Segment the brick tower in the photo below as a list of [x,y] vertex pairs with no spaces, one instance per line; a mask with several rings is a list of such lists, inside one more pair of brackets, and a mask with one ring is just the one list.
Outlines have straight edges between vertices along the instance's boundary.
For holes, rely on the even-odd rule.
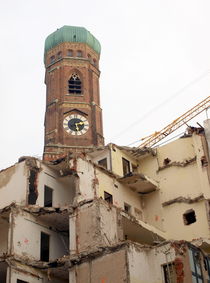
[[88,31],[84,28],[80,27],[64,26],[48,36],[45,42],[45,49],[44,60],[46,71],[45,77],[46,91],[45,133],[44,151],[43,160],[54,160],[64,155],[68,152],[88,149],[94,146],[99,146],[104,144],[102,120],[102,109],[100,108],[99,85],[99,79],[100,73],[99,69],[100,47],[99,41]]

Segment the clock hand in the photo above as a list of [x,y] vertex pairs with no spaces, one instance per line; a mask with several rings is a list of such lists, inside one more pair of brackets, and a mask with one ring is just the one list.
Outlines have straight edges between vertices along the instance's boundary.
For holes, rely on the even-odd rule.
[[83,125],[85,123],[82,121],[78,123],[75,124],[79,125]]
[[78,124],[79,125],[83,125],[85,123],[81,121],[82,122],[75,123],[76,129],[78,132],[79,130]]
[[79,123],[75,123],[76,129],[76,131],[79,131],[79,127],[76,125]]

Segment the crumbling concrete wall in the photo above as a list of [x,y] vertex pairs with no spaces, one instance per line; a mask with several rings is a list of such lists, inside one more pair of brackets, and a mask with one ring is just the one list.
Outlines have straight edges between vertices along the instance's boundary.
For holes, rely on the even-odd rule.
[[97,185],[97,181],[95,175],[95,171],[94,167],[92,163],[87,161],[80,158],[78,158],[77,161],[77,173],[79,177],[78,185],[77,190],[77,202],[79,202],[83,201],[87,199],[93,199],[96,195]]
[[[96,201],[89,203],[77,208],[75,212],[75,218],[70,217],[70,228],[74,222],[76,234],[76,248],[77,252],[87,251],[92,248],[103,246],[109,246],[115,244],[122,239],[123,235],[121,224],[118,220],[118,210],[114,207],[110,207],[108,204],[101,200],[96,200]],[[74,249],[73,246],[70,245],[70,250]],[[71,236],[71,230],[70,233]]]
[[74,282],[73,280],[69,281],[72,283],[123,283],[128,282],[127,268],[126,255],[126,251],[127,250],[124,249],[108,254],[105,253],[101,256],[83,263],[79,265],[73,267],[70,271],[70,278],[74,278]]
[[27,179],[27,173],[28,175],[27,168],[24,161],[22,162],[14,165],[0,172],[0,208],[4,208],[4,207],[9,205],[13,202],[15,202],[18,204],[25,205],[26,203],[26,190],[28,182]]
[[[164,225],[166,229],[168,238],[170,239],[179,240],[184,239],[190,241],[193,239],[200,238],[200,237],[209,238],[210,234],[209,231],[209,227],[206,210],[205,201],[201,201],[197,203],[188,204],[184,203],[176,203],[171,205],[164,208],[165,217],[164,221]],[[191,224],[187,225],[185,224],[184,215],[186,212],[194,210],[196,221]]]
[[130,279],[129,283],[160,283],[165,282],[164,279],[162,269],[162,265],[168,263],[173,262],[175,258],[175,254],[174,249],[170,247],[170,245],[163,246],[159,248],[153,248],[153,249],[145,247],[141,247],[137,245],[131,244],[128,249],[128,264]]
[[10,270],[11,271],[7,272],[7,283],[16,283],[17,281],[17,279],[25,281],[31,283],[48,283],[50,282],[55,283],[68,282],[68,280],[63,280],[65,279],[53,277],[50,273],[50,269],[48,273],[47,270],[43,270],[31,267],[17,262],[13,262],[12,267],[11,265]]
[[12,253],[25,257],[29,257],[36,260],[40,260],[40,248],[41,232],[47,233],[50,237],[49,260],[54,260],[68,253],[68,237],[56,231],[52,226],[50,227],[44,222],[39,221],[38,219],[29,213],[25,212],[21,210],[15,210],[12,214],[12,224],[11,228],[13,231],[12,236],[13,234],[13,242]]

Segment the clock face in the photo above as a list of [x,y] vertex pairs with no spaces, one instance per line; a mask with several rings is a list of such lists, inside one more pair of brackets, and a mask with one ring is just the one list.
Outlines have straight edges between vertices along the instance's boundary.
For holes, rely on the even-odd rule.
[[63,126],[67,133],[68,133],[72,135],[82,135],[86,133],[89,128],[89,125],[88,121],[84,116],[76,114],[73,114],[66,117],[65,118],[63,122]]

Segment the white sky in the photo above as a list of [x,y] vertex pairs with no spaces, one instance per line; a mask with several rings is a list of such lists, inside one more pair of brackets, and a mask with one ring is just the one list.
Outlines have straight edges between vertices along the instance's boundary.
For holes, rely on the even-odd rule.
[[[41,156],[43,149],[45,98],[43,52],[45,38],[51,33],[64,25],[84,26],[100,41],[102,48],[100,64],[101,76],[100,82],[101,94],[101,103],[103,110],[104,132],[106,143],[111,141],[121,145],[127,145],[160,129],[208,96],[210,91],[210,0],[204,0],[108,0],[104,1],[94,0],[82,0],[78,1],[66,0],[35,0],[9,0],[1,2],[0,17],[1,57],[0,72],[0,126],[1,130],[0,149],[0,169],[10,166],[22,155]],[[195,126],[197,121],[201,122],[206,116],[204,114],[189,123]]]

